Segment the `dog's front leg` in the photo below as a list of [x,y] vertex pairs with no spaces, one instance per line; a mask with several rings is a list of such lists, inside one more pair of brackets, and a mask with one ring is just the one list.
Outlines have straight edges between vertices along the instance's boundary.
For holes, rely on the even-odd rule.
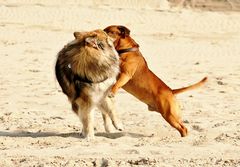
[[127,83],[131,78],[128,74],[124,73],[120,73],[120,74],[117,81],[113,86],[110,93],[114,96],[118,90],[119,89]]
[[115,109],[115,105],[114,98],[112,98],[106,97],[100,104],[99,106],[98,106],[101,111],[103,115],[104,124],[106,132],[110,132],[111,128],[110,121],[109,123],[109,118],[111,119],[112,123],[117,130],[122,131],[123,129],[122,123],[119,120]]
[[107,112],[106,114],[106,112],[102,110],[102,116],[103,118],[105,131],[108,133],[111,133],[112,131],[111,120],[108,114]]

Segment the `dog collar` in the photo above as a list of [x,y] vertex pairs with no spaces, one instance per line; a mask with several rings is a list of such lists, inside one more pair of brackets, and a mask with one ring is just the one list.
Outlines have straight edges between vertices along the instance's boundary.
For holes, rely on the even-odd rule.
[[107,77],[99,81],[95,81],[95,82],[89,79],[85,76],[86,77],[81,77],[78,75],[74,75],[73,80],[74,82],[78,81],[86,83],[92,85],[90,84],[95,84],[103,82],[107,80],[109,78]]
[[78,81],[83,82],[90,84],[94,84],[92,83],[94,82],[85,77],[81,77],[78,75],[74,75],[73,80],[74,82]]
[[138,51],[138,48],[136,47],[132,47],[134,48],[129,48],[116,51],[119,53],[117,54],[120,54],[128,52],[133,52]]

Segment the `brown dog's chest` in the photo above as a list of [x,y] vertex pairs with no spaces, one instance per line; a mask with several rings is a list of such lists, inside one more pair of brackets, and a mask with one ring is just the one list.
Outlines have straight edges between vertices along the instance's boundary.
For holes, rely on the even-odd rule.
[[[136,97],[141,101],[147,104],[151,104],[153,99],[152,100],[153,94],[152,90],[156,89],[154,88],[152,88],[152,81],[154,78],[155,77],[151,75],[151,71],[148,68],[143,57],[137,57],[136,59],[128,57],[127,58],[125,57],[123,61],[121,63],[121,70],[130,75],[131,75],[131,78],[122,88],[129,93]],[[131,66],[128,64],[132,64]]]

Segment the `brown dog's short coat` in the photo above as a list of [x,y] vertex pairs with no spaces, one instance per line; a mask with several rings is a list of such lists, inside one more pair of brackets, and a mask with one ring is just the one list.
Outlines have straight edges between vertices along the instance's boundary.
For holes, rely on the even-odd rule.
[[186,127],[184,126],[180,116],[180,109],[176,101],[175,94],[183,92],[187,90],[194,89],[202,85],[207,79],[206,77],[199,82],[191,86],[173,90],[170,88],[149,69],[147,63],[139,50],[139,46],[130,36],[130,31],[127,27],[114,25],[106,28],[104,30],[110,36],[114,39],[114,44],[115,48],[118,52],[120,57],[120,68],[121,72],[119,76],[117,81],[112,88],[112,94],[114,95],[117,91],[121,87],[128,92],[136,97],[143,102],[147,104],[150,111],[155,111],[159,112],[168,123],[179,131],[182,137],[186,136],[188,132]]

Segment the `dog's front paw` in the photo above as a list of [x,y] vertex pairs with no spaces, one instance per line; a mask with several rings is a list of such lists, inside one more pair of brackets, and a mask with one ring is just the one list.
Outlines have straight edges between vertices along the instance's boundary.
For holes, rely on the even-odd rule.
[[81,132],[80,135],[81,138],[86,139],[86,141],[91,141],[95,139],[94,133],[89,133],[87,134],[83,132]]
[[113,132],[113,128],[110,124],[106,124],[104,125],[106,133],[112,133]]
[[112,92],[109,92],[108,97],[110,98],[114,98],[115,96],[116,95]]
[[122,123],[116,123],[118,124],[114,123],[114,127],[119,131],[123,131],[124,130],[123,125]]

